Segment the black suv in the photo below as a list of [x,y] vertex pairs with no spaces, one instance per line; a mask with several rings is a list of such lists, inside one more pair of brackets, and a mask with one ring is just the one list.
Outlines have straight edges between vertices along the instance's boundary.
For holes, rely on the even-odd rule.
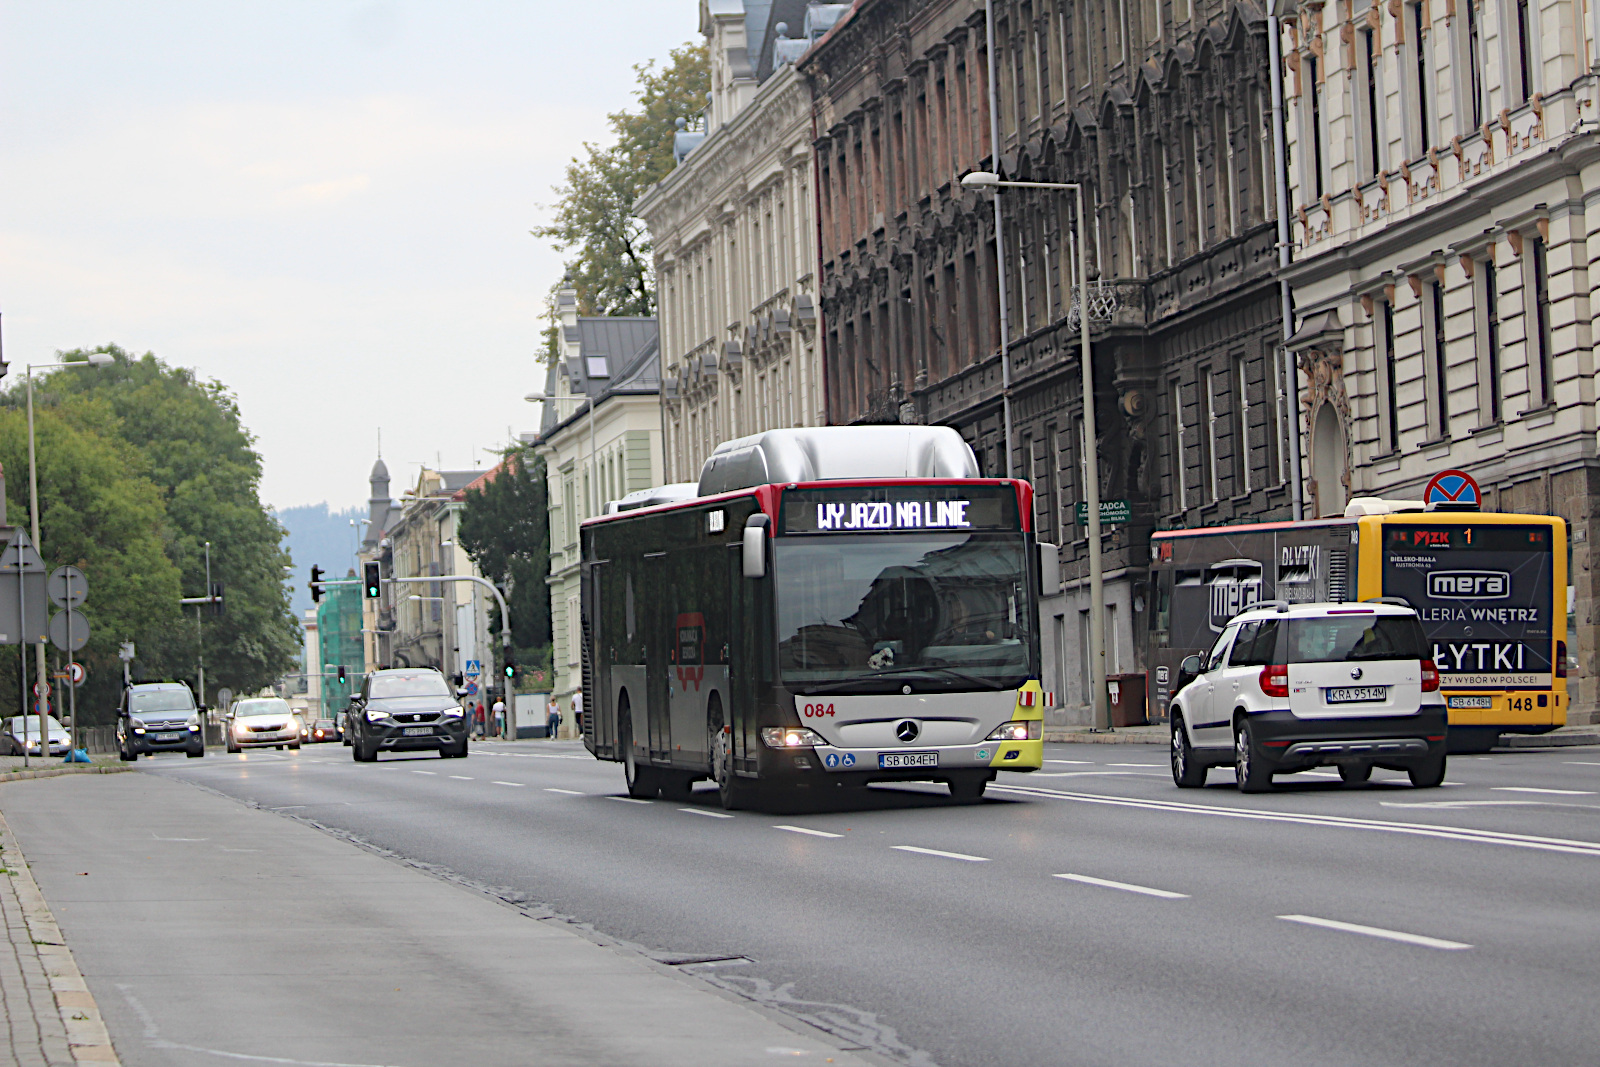
[[356,761],[371,762],[382,751],[438,750],[443,757],[466,757],[468,750],[468,726],[463,708],[439,671],[428,668],[380,670],[367,675],[359,693],[351,697],[346,735]]
[[206,709],[197,704],[188,686],[182,682],[152,682],[132,685],[124,689],[117,713],[116,732],[120,758],[125,761],[134,761],[142,754],[183,751],[191,758],[203,757],[205,753],[202,717]]

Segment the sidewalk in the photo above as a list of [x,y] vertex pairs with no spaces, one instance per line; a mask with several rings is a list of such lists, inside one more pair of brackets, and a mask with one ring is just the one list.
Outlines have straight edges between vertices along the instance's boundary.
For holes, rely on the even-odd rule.
[[0,1052],[9,1052],[8,1064],[45,1067],[83,1063],[114,1064],[119,1063],[92,997],[9,828],[0,813],[0,911],[7,936],[5,949],[0,950],[0,1004],[6,1024]]
[[449,1063],[554,1067],[738,1067],[766,1063],[875,1064],[638,952],[582,936],[564,921],[547,919],[292,820],[152,773],[108,775],[0,785],[0,807],[23,843],[127,1067],[213,1067],[223,1062],[422,1066]]

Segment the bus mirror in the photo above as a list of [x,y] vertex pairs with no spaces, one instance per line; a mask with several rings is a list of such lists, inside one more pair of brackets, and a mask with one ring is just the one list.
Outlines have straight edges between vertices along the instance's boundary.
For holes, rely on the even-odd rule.
[[1037,545],[1039,556],[1039,596],[1048,597],[1057,595],[1061,592],[1060,563],[1058,546],[1040,541]]
[[759,525],[745,526],[743,533],[743,550],[742,554],[743,576],[748,579],[757,579],[764,578],[766,574],[765,543],[766,527]]

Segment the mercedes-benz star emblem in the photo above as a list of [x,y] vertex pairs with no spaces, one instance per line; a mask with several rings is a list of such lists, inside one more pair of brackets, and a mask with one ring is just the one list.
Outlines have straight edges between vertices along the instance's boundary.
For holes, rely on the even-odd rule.
[[1357,667],[1351,670],[1350,675],[1352,679],[1359,680],[1363,674],[1361,668]]
[[895,734],[900,741],[908,744],[914,742],[920,734],[920,725],[912,720],[903,720],[895,728]]

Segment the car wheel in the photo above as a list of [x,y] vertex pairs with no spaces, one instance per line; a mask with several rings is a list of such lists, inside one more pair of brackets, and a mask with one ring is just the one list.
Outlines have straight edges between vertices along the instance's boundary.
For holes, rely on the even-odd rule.
[[1171,721],[1171,764],[1172,776],[1176,786],[1180,788],[1196,788],[1205,786],[1209,768],[1195,759],[1194,751],[1187,737],[1180,714],[1174,714]]
[[1447,756],[1442,752],[1409,767],[1407,773],[1412,786],[1418,788],[1434,788],[1441,785],[1445,777]]
[[289,745],[288,748],[292,751],[299,751],[301,748],[301,743],[296,742]]
[[1365,783],[1370,779],[1373,768],[1371,764],[1365,763],[1355,763],[1353,764],[1340,764],[1337,769],[1341,779],[1346,785],[1356,785]]
[[187,756],[190,758],[201,758],[205,756],[205,750],[203,746],[197,749],[187,751]]
[[976,803],[982,800],[988,781],[987,776],[982,777],[953,779],[947,783],[950,794],[953,800],[960,803]]
[[126,743],[119,744],[118,753],[119,760],[126,762],[133,761],[137,757],[130,753]]
[[1242,793],[1258,793],[1268,791],[1272,785],[1272,765],[1257,752],[1253,737],[1253,730],[1248,718],[1241,718],[1236,726],[1235,739],[1235,768],[1238,791]]

